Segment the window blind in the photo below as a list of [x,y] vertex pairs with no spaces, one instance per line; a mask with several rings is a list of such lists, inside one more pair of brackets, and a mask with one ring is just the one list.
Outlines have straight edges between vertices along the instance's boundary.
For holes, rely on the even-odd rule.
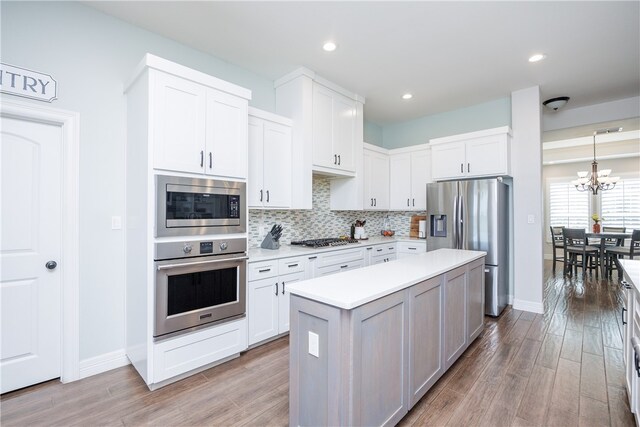
[[604,219],[602,223],[606,226],[619,227],[625,227],[629,232],[633,229],[640,229],[640,178],[627,178],[616,184],[614,189],[602,192],[601,197],[601,215]]
[[569,181],[549,182],[549,225],[554,226],[564,226],[570,228],[588,228],[590,219],[589,216],[589,192],[578,192],[574,185]]

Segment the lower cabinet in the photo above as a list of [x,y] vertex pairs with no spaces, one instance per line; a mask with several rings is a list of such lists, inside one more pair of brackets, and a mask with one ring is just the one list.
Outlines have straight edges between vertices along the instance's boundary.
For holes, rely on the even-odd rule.
[[397,258],[400,259],[426,252],[427,248],[426,241],[422,240],[424,241],[410,242],[402,241],[397,243]]
[[473,341],[481,332],[484,326],[485,296],[484,294],[485,290],[484,282],[485,274],[483,262],[475,261],[467,266],[467,335],[468,342]]
[[466,324],[466,309],[467,303],[466,299],[467,293],[466,287],[467,283],[466,267],[460,267],[446,273],[443,280],[444,290],[444,361],[446,368],[450,367],[464,351],[467,343]]
[[286,289],[287,285],[298,281],[305,280],[305,257],[295,257],[249,264],[248,299],[248,344],[253,345],[289,331],[289,295]]
[[313,277],[319,277],[364,267],[364,253],[362,248],[358,248],[356,249],[350,249],[340,250],[318,254],[314,262],[314,273]]

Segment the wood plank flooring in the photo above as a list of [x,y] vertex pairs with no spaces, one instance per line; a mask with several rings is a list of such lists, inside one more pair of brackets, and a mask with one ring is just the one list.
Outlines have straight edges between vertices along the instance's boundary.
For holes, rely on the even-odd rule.
[[[555,275],[547,262],[545,274],[545,314],[539,315],[507,308],[499,319],[487,318],[484,332],[399,424],[403,425],[508,426],[636,425],[628,407],[622,368],[622,346],[620,317],[621,297],[617,284],[590,276],[563,278],[560,269]],[[131,365],[68,384],[52,381],[3,395],[0,399],[0,424],[7,426],[63,425],[76,426],[103,425],[112,426],[151,425],[230,425],[275,426],[288,424],[288,338],[285,337],[245,353],[239,358],[153,392],[149,391]]]

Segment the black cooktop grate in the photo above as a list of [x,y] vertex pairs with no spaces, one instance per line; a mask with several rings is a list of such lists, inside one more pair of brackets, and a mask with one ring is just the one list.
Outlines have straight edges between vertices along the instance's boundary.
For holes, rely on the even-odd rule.
[[360,243],[360,240],[351,239],[329,238],[324,238],[320,239],[313,239],[297,241],[291,241],[291,245],[311,247],[313,248],[335,246],[339,246],[356,243]]

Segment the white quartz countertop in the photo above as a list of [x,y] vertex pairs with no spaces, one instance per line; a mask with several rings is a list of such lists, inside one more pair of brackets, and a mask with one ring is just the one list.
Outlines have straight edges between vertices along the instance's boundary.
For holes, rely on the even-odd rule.
[[632,282],[631,285],[640,293],[640,260],[619,259],[620,263]]
[[423,253],[402,259],[370,266],[337,274],[312,279],[287,285],[289,293],[343,309],[352,309],[431,278],[485,256],[486,252],[449,249],[440,249],[435,251]]
[[343,245],[318,248],[312,248],[301,246],[293,246],[289,244],[281,244],[280,248],[276,250],[271,250],[259,248],[252,248],[248,249],[249,263],[283,258],[297,256],[311,255],[324,252],[328,252],[340,250],[359,248],[365,248],[369,246],[388,243],[407,242],[426,242],[425,239],[412,238],[407,236],[397,236],[390,237],[376,236],[356,243]]

